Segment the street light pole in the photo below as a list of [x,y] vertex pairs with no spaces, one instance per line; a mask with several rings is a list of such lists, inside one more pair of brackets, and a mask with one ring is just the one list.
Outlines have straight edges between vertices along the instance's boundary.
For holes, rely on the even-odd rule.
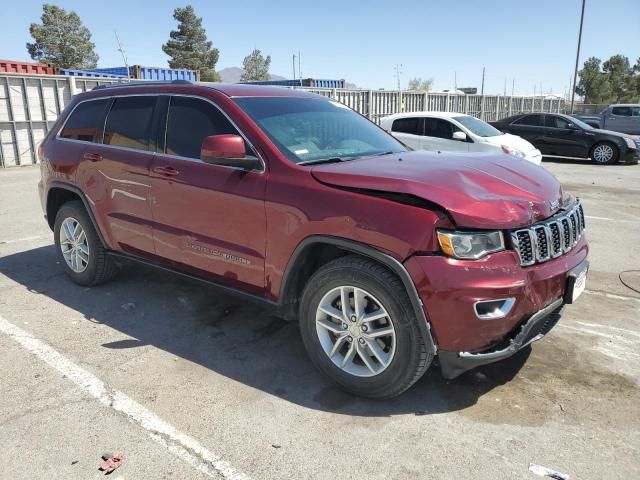
[[578,70],[579,59],[581,43],[585,6],[586,0],[582,0],[582,6],[579,31],[578,42],[574,72],[572,90],[571,94],[571,98],[570,113],[573,114],[574,110],[575,90]]

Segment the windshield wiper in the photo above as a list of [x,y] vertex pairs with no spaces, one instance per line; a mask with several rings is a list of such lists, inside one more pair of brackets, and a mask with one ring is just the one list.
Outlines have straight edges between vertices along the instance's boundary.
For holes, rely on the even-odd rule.
[[331,157],[329,158],[317,159],[304,161],[302,162],[298,162],[298,165],[309,165],[314,164],[333,163],[337,163],[347,161],[347,160],[340,157]]

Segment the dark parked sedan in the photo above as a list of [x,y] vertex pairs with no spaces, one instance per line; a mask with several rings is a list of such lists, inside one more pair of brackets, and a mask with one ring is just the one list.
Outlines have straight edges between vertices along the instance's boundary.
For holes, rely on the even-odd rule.
[[512,116],[496,122],[490,122],[493,126],[504,132],[517,135],[527,140],[540,150],[545,157],[577,158],[582,159],[590,158],[595,164],[611,164],[619,161],[627,163],[637,163],[640,158],[640,138],[612,131],[596,129],[579,120],[568,115],[549,113],[532,113]]

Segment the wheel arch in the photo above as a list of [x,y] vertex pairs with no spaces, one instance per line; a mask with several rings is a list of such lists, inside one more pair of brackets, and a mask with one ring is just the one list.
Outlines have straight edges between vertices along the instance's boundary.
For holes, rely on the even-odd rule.
[[53,230],[56,215],[60,208],[66,203],[70,201],[79,200],[82,202],[103,246],[108,246],[99,227],[89,203],[83,192],[77,187],[64,182],[53,181],[47,190],[46,203],[46,212],[48,225]]
[[409,297],[427,348],[431,354],[437,353],[437,347],[431,333],[431,327],[424,310],[423,305],[412,279],[403,265],[393,257],[374,248],[356,241],[336,237],[320,235],[313,235],[302,240],[295,249],[288,263],[284,273],[279,297],[282,313],[285,319],[292,320],[297,316],[300,295],[310,276],[321,266],[336,258],[354,253],[373,260],[387,268],[401,280]]

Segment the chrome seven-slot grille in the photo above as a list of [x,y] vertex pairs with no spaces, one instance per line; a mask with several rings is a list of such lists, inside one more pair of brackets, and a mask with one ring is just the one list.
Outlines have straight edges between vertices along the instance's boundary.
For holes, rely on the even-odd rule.
[[581,237],[586,227],[584,213],[581,203],[577,201],[573,208],[547,220],[522,229],[511,231],[511,239],[513,247],[518,254],[522,266],[529,266],[537,263],[541,263],[560,256],[570,251],[577,243]]

